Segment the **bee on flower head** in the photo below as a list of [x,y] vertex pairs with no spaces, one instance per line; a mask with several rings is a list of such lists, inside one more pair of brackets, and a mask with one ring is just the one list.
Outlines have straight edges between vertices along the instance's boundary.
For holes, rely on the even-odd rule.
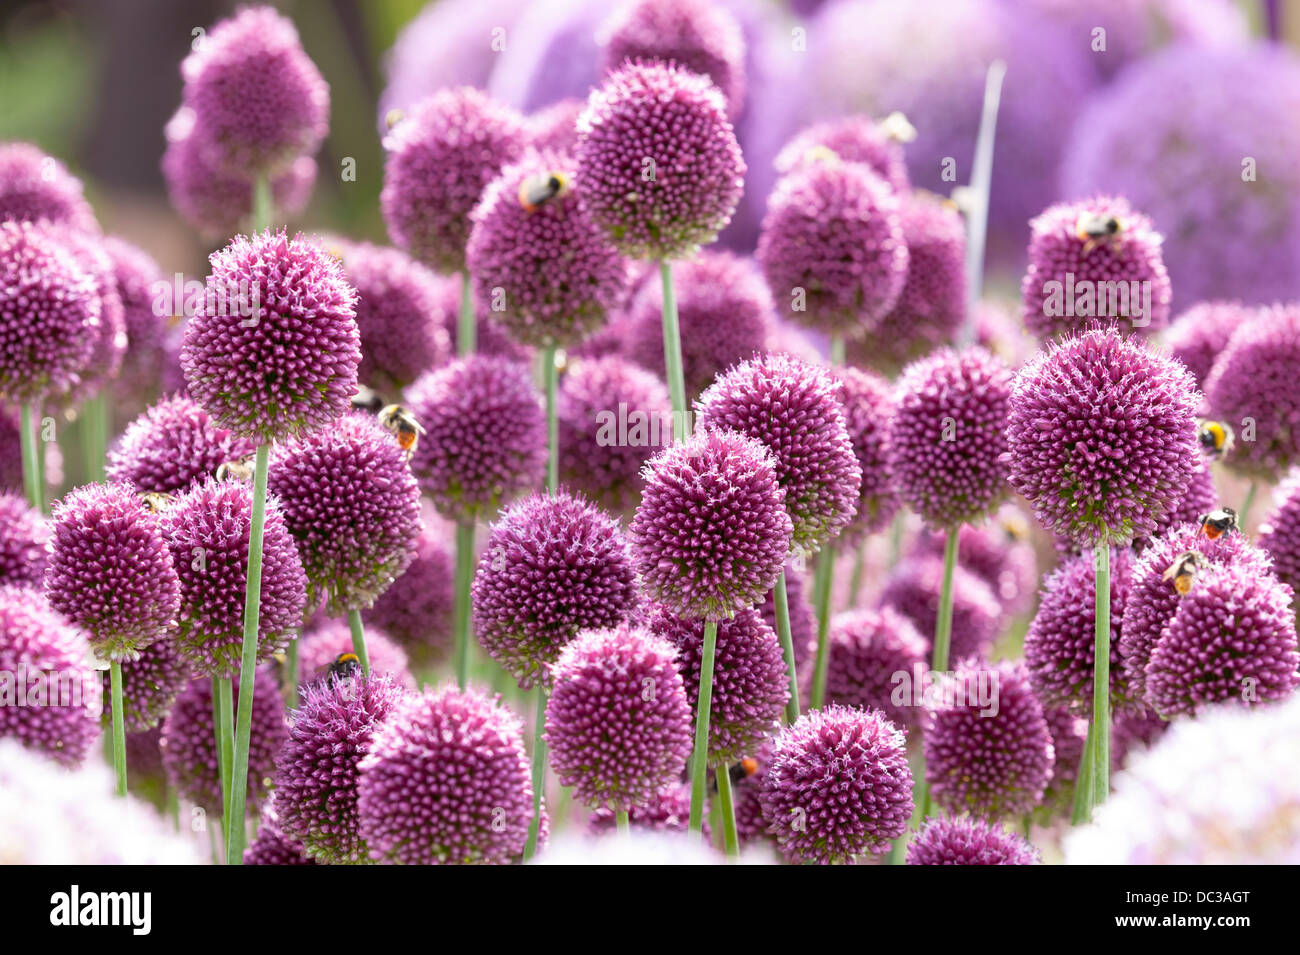
[[389,404],[379,411],[378,418],[381,425],[395,436],[399,445],[407,452],[408,460],[416,447],[419,435],[426,433],[425,429],[419,424],[409,410],[399,404]]
[[218,466],[215,476],[217,481],[234,480],[249,482],[253,481],[254,475],[250,457],[225,462]]
[[395,107],[388,110],[385,116],[385,129],[392,130],[396,125],[402,121],[404,117],[404,112],[399,108]]
[[365,411],[373,414],[377,414],[386,407],[387,403],[384,398],[372,389],[364,385],[357,385],[357,393],[351,400],[351,407],[355,410]]
[[1201,532],[1207,537],[1213,540],[1231,532],[1238,530],[1238,519],[1235,510],[1229,507],[1222,507],[1199,518]]
[[1171,582],[1178,595],[1186,595],[1190,590],[1197,572],[1207,566],[1207,562],[1203,555],[1195,551],[1188,551],[1179,555],[1175,560],[1162,574],[1162,580]]
[[570,177],[562,172],[554,171],[525,178],[519,187],[518,196],[521,206],[530,214],[535,212],[543,205],[568,194],[572,185]]
[[360,659],[356,653],[350,652],[342,652],[328,665],[326,678],[331,681],[339,681],[351,678],[362,673],[362,668]]
[[1076,235],[1079,240],[1084,242],[1083,256],[1088,256],[1099,244],[1112,243],[1118,248],[1125,228],[1124,220],[1112,215],[1103,215],[1085,212],[1079,218],[1076,223]]
[[152,513],[159,514],[167,510],[172,504],[174,500],[174,495],[160,492],[145,492],[140,494],[141,501],[145,509]]
[[1202,419],[1198,424],[1198,438],[1202,448],[1213,457],[1219,457],[1229,452],[1234,444],[1234,432],[1230,425],[1223,422]]

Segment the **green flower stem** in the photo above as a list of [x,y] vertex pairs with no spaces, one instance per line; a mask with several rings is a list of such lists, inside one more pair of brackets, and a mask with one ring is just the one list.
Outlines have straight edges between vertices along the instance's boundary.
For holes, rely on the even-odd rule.
[[105,467],[108,430],[108,414],[106,404],[101,394],[88,399],[81,409],[80,428],[83,457],[83,464],[88,480],[93,483],[102,483],[105,479]]
[[258,645],[264,531],[270,444],[263,443],[258,446],[255,459],[253,504],[250,533],[239,692],[230,792],[230,823],[226,826],[227,849],[227,864],[242,864],[245,834],[244,823],[251,727]]
[[1100,806],[1109,795],[1110,741],[1110,708],[1109,685],[1110,645],[1110,575],[1109,544],[1103,543],[1095,546],[1095,632],[1093,710],[1093,725],[1095,730],[1092,778],[1092,808]]
[[547,756],[547,749],[544,737],[545,717],[548,698],[548,693],[545,687],[539,685],[536,690],[537,700],[533,739],[532,764],[533,814],[529,829],[522,859],[527,862],[536,854],[539,838],[541,812]]
[[1088,729],[1076,776],[1071,818],[1072,825],[1084,824],[1090,821],[1092,806],[1092,779],[1093,757],[1095,735],[1093,725],[1089,723]]
[[1249,513],[1256,495],[1257,487],[1257,482],[1252,480],[1250,484],[1244,501],[1238,516],[1238,525],[1242,533],[1246,532]]
[[219,745],[218,756],[219,768],[223,775],[223,801],[222,820],[228,820],[231,794],[232,770],[234,746],[234,719],[233,686],[231,679],[213,677],[216,684],[214,698],[217,709],[217,721]]
[[296,709],[298,705],[299,667],[299,639],[296,637],[291,640],[286,652],[285,669],[285,683],[283,689],[287,705],[292,709]]
[[723,828],[724,848],[726,855],[733,858],[739,856],[739,846],[731,779],[728,764],[722,763],[715,768],[715,777],[717,781]]
[[363,674],[368,677],[370,673],[370,664],[364,629],[360,611],[355,609],[350,609],[347,614],[348,623],[351,632],[353,648],[361,663]]
[[814,600],[817,616],[818,632],[814,674],[810,705],[814,710],[824,707],[829,664],[829,629],[831,594],[835,553],[834,544],[827,542],[818,558],[814,576]]
[[831,335],[830,346],[830,360],[832,365],[841,365],[845,364],[846,356],[845,338],[840,334],[836,333]]
[[110,662],[110,677],[112,724],[112,738],[113,760],[116,778],[117,794],[124,797],[127,793],[127,776],[125,730],[121,662],[115,660]]
[[463,690],[468,685],[469,669],[471,614],[471,590],[474,568],[474,525],[471,521],[463,520],[457,523],[456,544],[456,583],[454,616],[455,630],[455,671],[459,688]]
[[554,496],[558,488],[558,436],[557,403],[558,370],[556,364],[556,349],[553,345],[544,349],[542,354],[544,387],[546,404],[548,444],[547,488],[549,495]]
[[890,538],[890,561],[889,565],[891,569],[897,566],[900,562],[902,549],[902,542],[905,524],[905,513],[901,511],[895,515],[891,525]]
[[44,475],[38,470],[38,457],[36,447],[37,437],[33,409],[30,405],[23,404],[20,413],[20,444],[25,493],[30,504],[38,512],[43,512],[43,491]]
[[797,675],[790,621],[785,573],[783,568],[773,589],[777,628],[788,676],[789,688],[789,698],[785,710],[785,722],[790,725],[800,717],[800,706]]
[[932,669],[936,672],[942,672],[948,669],[953,613],[953,579],[958,558],[959,525],[948,529],[945,541],[943,575],[939,606],[937,616],[932,655]]
[[[42,491],[42,498],[44,489],[45,475],[47,474],[46,459],[47,450],[45,441],[38,435],[35,441],[36,471],[38,486]],[[49,511],[49,503],[43,500],[43,511],[48,517]]]
[[673,425],[674,441],[681,444],[687,437],[688,408],[685,387],[678,313],[670,260],[660,260],[660,268],[663,288],[662,305],[663,337],[667,380],[673,411]]
[[628,811],[616,811],[616,821],[618,832],[625,834],[630,831],[629,816]]
[[460,305],[457,330],[457,352],[462,357],[474,354],[477,346],[476,339],[477,328],[470,276],[467,269],[461,273],[462,284]]
[[220,687],[221,679],[214,675],[211,679],[211,695],[215,751],[217,756],[219,780],[222,796],[223,814],[228,803],[228,767],[225,760],[225,742],[222,731]]
[[716,653],[717,621],[705,621],[704,637],[697,706],[695,740],[692,761],[692,788],[689,821],[689,830],[696,833],[702,832],[703,812],[706,794],[707,758],[711,710],[714,666]]
[[265,175],[258,175],[254,183],[253,228],[256,233],[270,228],[274,217],[274,202],[269,177]]

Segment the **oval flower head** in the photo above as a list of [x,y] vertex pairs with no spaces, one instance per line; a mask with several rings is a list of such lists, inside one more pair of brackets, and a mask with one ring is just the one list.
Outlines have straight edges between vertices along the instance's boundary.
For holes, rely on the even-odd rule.
[[1038,865],[1041,861],[1039,853],[1023,836],[1009,831],[996,823],[963,816],[953,817],[933,817],[927,820],[917,835],[909,844],[906,861],[908,865]]
[[42,585],[48,558],[48,543],[52,532],[44,515],[32,508],[24,497],[16,492],[0,490],[0,584],[39,589]]
[[85,198],[81,181],[69,173],[65,165],[29,143],[13,142],[0,145],[0,220],[64,223],[80,231],[94,234],[100,231],[92,208]]
[[1260,527],[1257,539],[1258,546],[1268,554],[1272,561],[1275,573],[1280,580],[1295,589],[1300,589],[1300,468],[1296,468],[1275,491],[1271,510]]
[[731,430],[696,434],[683,444],[670,446],[652,458],[643,471],[646,483],[641,502],[629,528],[634,564],[647,595],[680,616],[692,619],[721,620],[760,602],[775,583],[789,553],[793,526],[785,507],[785,493],[777,482],[775,463],[763,445]]
[[1111,329],[1092,329],[1059,342],[1050,343],[1023,367],[1013,382],[1007,431],[1007,463],[1011,485],[1029,501],[1039,521],[1053,533],[1085,548],[1104,542],[1120,544],[1155,533],[1160,516],[1178,505],[1201,462],[1195,418],[1200,397],[1186,368]]
[[1227,347],[1235,331],[1258,314],[1258,309],[1233,301],[1210,301],[1196,304],[1175,319],[1163,337],[1173,357],[1181,361],[1193,375],[1199,387],[1203,388],[1217,358]]
[[355,313],[356,293],[347,281],[339,261],[313,240],[300,236],[290,240],[286,233],[268,231],[251,236],[240,235],[211,256],[204,307],[188,321],[181,356],[189,393],[222,426],[238,435],[264,442],[320,428],[347,411],[356,389],[360,349]]
[[130,481],[143,493],[171,494],[186,490],[206,477],[215,477],[222,464],[237,464],[252,457],[256,450],[255,441],[235,435],[215,422],[212,417],[187,395],[179,394],[160,399],[127,426],[108,455],[107,474],[111,481]]
[[773,161],[773,166],[779,174],[785,175],[802,165],[827,158],[827,150],[843,161],[866,165],[901,195],[911,191],[902,142],[916,131],[908,132],[901,113],[884,122],[878,122],[864,115],[857,114],[826,122],[820,122],[804,128],[784,145]]
[[712,242],[731,219],[741,196],[746,169],[722,93],[705,77],[674,65],[646,62],[625,64],[594,90],[578,122],[577,171],[594,218],[605,228],[618,248],[633,259],[689,258],[700,246]]

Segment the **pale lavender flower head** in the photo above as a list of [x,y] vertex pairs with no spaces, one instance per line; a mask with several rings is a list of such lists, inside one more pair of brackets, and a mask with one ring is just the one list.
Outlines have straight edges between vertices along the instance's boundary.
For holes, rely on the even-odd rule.
[[825,159],[827,149],[844,162],[864,164],[894,189],[900,196],[911,191],[902,144],[877,122],[864,115],[858,114],[813,124],[803,129],[786,143],[776,155],[772,165],[780,175],[786,175],[803,165]]
[[[13,697],[0,707],[0,738],[8,737],[69,767],[81,763],[99,736],[99,723],[103,705],[100,674],[87,664],[92,652],[84,634],[69,625],[38,591],[8,586],[0,588],[0,673],[8,674],[6,695],[22,693],[30,705],[18,705],[19,699]],[[31,706],[40,694],[45,703]]]
[[322,864],[354,864],[371,862],[368,848],[359,831],[358,792],[360,762],[371,750],[376,731],[408,694],[387,675],[371,675],[327,680],[303,687],[298,708],[290,713],[287,739],[275,758],[276,767],[273,803],[281,830],[290,839],[302,845],[306,854]]
[[[341,654],[355,652],[350,626],[346,621],[318,616],[298,640],[298,659],[300,684],[327,682],[330,677],[329,668]],[[394,683],[412,689],[416,689],[416,681],[409,668],[407,653],[383,631],[367,625],[364,630],[371,676],[389,676]]]
[[181,599],[179,579],[157,517],[131,484],[88,484],[69,493],[54,507],[49,561],[43,585],[52,607],[86,633],[95,652],[103,660],[118,661],[135,659],[139,651],[174,629]]
[[678,668],[676,648],[665,639],[639,627],[624,625],[614,629],[583,632],[561,650],[551,672],[552,691],[546,710],[545,737],[554,770],[561,783],[574,789],[575,798],[589,806],[624,811],[652,803],[657,793],[678,783],[693,745],[693,716]]
[[195,113],[195,135],[200,137],[202,152],[221,169],[249,177],[281,171],[301,155],[314,155],[328,131],[329,87],[303,49],[293,22],[267,6],[244,7],[235,16],[217,23],[181,64],[184,103]]
[[772,456],[763,445],[753,439],[731,431],[708,431],[661,451],[646,465],[643,497],[629,528],[635,566],[645,593],[679,615],[693,619],[721,620],[760,601],[775,583],[791,550],[792,526]]
[[713,240],[730,219],[740,199],[746,167],[732,127],[727,118],[725,99],[707,78],[672,65],[646,62],[625,64],[593,91],[579,122],[579,137],[575,160],[591,213],[625,254],[634,258],[685,258]]
[[856,514],[862,474],[849,435],[838,382],[821,367],[781,354],[771,354],[743,362],[723,375],[696,401],[697,427],[704,429],[730,429],[760,441],[773,455],[778,481],[785,492],[786,509],[793,523],[793,545],[796,550],[813,554],[848,526]]
[[530,146],[537,151],[551,151],[573,155],[577,144],[577,120],[586,107],[585,101],[577,98],[565,98],[528,116],[526,120]]
[[347,411],[356,388],[360,349],[355,313],[356,295],[337,259],[311,239],[269,231],[250,236],[239,235],[211,257],[205,306],[187,322],[181,358],[190,395],[222,426],[241,436],[268,442],[293,434],[315,430]]
[[1268,554],[1272,561],[1274,571],[1279,580],[1295,589],[1300,589],[1300,469],[1295,469],[1276,489],[1271,509],[1260,526],[1256,541],[1259,547]]
[[520,158],[529,138],[523,117],[475,88],[462,87],[440,90],[417,104],[392,128],[383,143],[387,153],[380,203],[391,240],[440,273],[460,272],[466,268],[466,248],[471,228],[470,214],[488,186],[504,168]]
[[1041,861],[1039,853],[1024,836],[1007,830],[997,823],[966,816],[936,817],[928,819],[908,845],[906,865],[1037,865]]
[[219,426],[210,415],[187,395],[174,395],[160,400],[129,424],[108,454],[107,475],[110,480],[133,483],[140,492],[175,493],[187,490],[206,477],[214,477],[221,464],[241,461],[252,456],[257,448],[253,439],[237,436],[227,429]]
[[541,484],[546,463],[546,423],[540,401],[524,365],[506,358],[473,355],[421,376],[407,393],[407,407],[425,430],[409,462],[424,494],[430,497],[440,514],[452,521],[494,514],[505,502]]
[[891,187],[866,166],[831,158],[805,164],[780,180],[770,198],[755,254],[782,316],[806,327],[851,338],[861,338],[898,304],[907,279],[909,256],[901,220],[899,199]]
[[447,541],[447,529],[432,513],[425,513],[424,526],[416,543],[415,556],[407,567],[362,615],[367,627],[377,627],[402,648],[415,667],[425,668],[444,655],[450,646],[454,600],[453,591],[454,559]]
[[360,820],[358,832],[376,861],[404,864],[508,864],[522,853],[534,811],[529,762],[524,750],[521,720],[502,705],[476,691],[448,687],[403,700],[372,736],[370,751],[360,763],[357,809]]
[[[1003,608],[998,598],[984,579],[960,564],[960,550],[959,563],[953,574],[953,612],[950,649],[951,659],[986,654],[991,648],[1003,618]],[[880,606],[891,606],[910,619],[930,647],[935,633],[943,576],[943,556],[920,554],[903,560],[887,578],[879,600]]]
[[48,559],[48,547],[51,531],[46,518],[30,506],[21,493],[0,490],[0,586],[11,586],[38,589],[42,586]]
[[[122,662],[124,721],[129,740],[131,735],[140,734],[156,728],[166,716],[180,692],[189,684],[192,675],[190,665],[179,653],[171,636],[166,635],[144,647],[135,659]],[[110,673],[103,671],[103,699],[110,700]],[[112,723],[111,707],[105,707],[103,716],[106,733]]]
[[[837,615],[831,623],[828,636],[830,642],[826,689],[827,702],[881,711],[895,724],[910,730],[918,728],[922,714],[919,707],[907,704],[895,705],[892,698],[897,685],[894,675],[904,672],[913,677],[913,667],[926,661],[928,642],[916,629],[909,619],[891,607],[887,606],[880,609],[853,610]],[[810,689],[810,681],[805,679],[806,688],[801,690],[801,695]]]
[[907,761],[905,734],[878,711],[866,711],[834,704],[824,709],[807,712],[775,738],[761,800],[763,814],[785,857],[794,863],[851,863],[863,855],[883,852],[905,830],[912,811],[913,777]]
[[155,394],[165,360],[165,340],[171,315],[154,308],[158,295],[156,285],[163,280],[161,269],[155,260],[143,250],[117,237],[107,237],[101,244],[112,265],[115,289],[123,309],[126,348],[113,388],[119,402],[144,401]]
[[1197,386],[1203,388],[1213,366],[1218,357],[1227,347],[1235,331],[1258,314],[1258,310],[1234,301],[1211,301],[1196,304],[1178,316],[1164,334],[1164,341],[1173,357],[1182,362],[1197,382]]
[[84,197],[82,182],[71,174],[63,163],[31,144],[22,142],[0,143],[0,221],[46,221],[66,224],[77,230],[93,234],[100,231],[93,209]]
[[1162,515],[1177,506],[1201,460],[1196,434],[1196,413],[1200,400],[1190,374],[1177,362],[1154,353],[1112,329],[1092,329],[1045,348],[1020,370],[1013,384],[1007,433],[1007,463],[1011,485],[1029,501],[1039,521],[1051,532],[1084,548],[1103,542],[1121,544],[1153,534]]
[[481,646],[525,688],[549,684],[550,672],[564,646],[582,631],[614,628],[626,619],[636,600],[636,580],[630,552],[618,523],[598,508],[562,490],[553,496],[537,493],[508,507],[494,524],[479,560],[472,588],[474,629]]

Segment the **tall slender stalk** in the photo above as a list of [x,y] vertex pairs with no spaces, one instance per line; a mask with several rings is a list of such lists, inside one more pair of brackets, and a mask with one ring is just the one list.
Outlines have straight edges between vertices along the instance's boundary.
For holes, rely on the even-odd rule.
[[1238,525],[1243,534],[1246,530],[1248,517],[1257,491],[1257,482],[1253,479],[1250,484],[1244,501],[1238,516]]
[[229,823],[226,828],[228,864],[241,864],[245,837],[244,821],[252,714],[259,631],[263,547],[270,445],[263,442],[257,449],[255,461],[253,506],[251,518],[239,692],[232,771]]
[[260,175],[255,178],[254,189],[254,201],[252,213],[254,231],[260,232],[270,227],[274,216],[274,201],[269,178],[265,175]]
[[86,401],[81,410],[81,436],[84,464],[89,481],[101,484],[105,479],[105,465],[108,434],[108,410],[102,394],[98,394]]
[[285,667],[285,680],[284,693],[287,705],[292,709],[296,709],[298,705],[299,663],[299,638],[293,637],[286,652]]
[[1088,822],[1091,817],[1093,794],[1092,769],[1093,769],[1095,731],[1090,721],[1077,772],[1071,817],[1071,824],[1076,825]]
[[476,350],[477,344],[476,340],[477,328],[469,271],[465,270],[461,274],[462,284],[460,305],[457,329],[457,346],[458,354],[463,357],[473,354]]
[[852,609],[857,606],[860,595],[863,575],[865,567],[865,552],[867,544],[864,540],[856,549],[849,587],[848,598],[846,604],[846,609]]
[[1110,739],[1109,659],[1110,655],[1110,555],[1108,543],[1102,543],[1095,546],[1095,637],[1094,660],[1093,723],[1095,731],[1092,774],[1093,808],[1101,805],[1109,795]]
[[127,793],[127,774],[122,675],[121,662],[113,659],[110,663],[110,679],[112,726],[112,739],[113,759],[116,778],[117,794],[124,797]]
[[222,815],[223,824],[230,814],[230,807],[234,742],[234,716],[233,687],[231,679],[214,677],[214,702],[215,700],[218,740],[218,763],[224,780]]
[[626,834],[630,831],[629,816],[629,812],[622,810],[616,811],[616,822],[618,833]]
[[539,838],[542,800],[544,787],[547,750],[544,736],[545,718],[548,696],[546,688],[539,685],[536,690],[537,700],[534,728],[532,762],[533,815],[529,828],[522,860],[527,862],[536,854]]
[[687,436],[688,409],[684,378],[678,312],[670,260],[660,260],[662,287],[662,316],[666,374],[673,412],[673,427],[674,441],[681,444]]
[[818,629],[817,646],[810,706],[815,710],[824,706],[829,664],[829,628],[831,593],[835,551],[833,543],[828,542],[819,554],[814,577],[814,596]]
[[556,349],[554,345],[544,349],[542,354],[547,423],[548,447],[547,490],[552,497],[558,489],[558,441],[557,396],[558,370],[556,364]]
[[351,633],[353,648],[361,663],[363,675],[370,676],[370,664],[364,628],[360,611],[355,609],[350,609],[347,614],[348,623]]
[[692,774],[692,785],[689,824],[690,831],[698,833],[702,831],[704,801],[706,794],[709,730],[710,723],[714,667],[716,652],[717,621],[705,621],[699,689],[697,704],[695,739],[691,770]]
[[958,556],[959,526],[948,529],[945,541],[943,574],[932,654],[932,669],[938,673],[948,669],[953,614],[953,580]]
[[717,781],[723,829],[723,842],[726,855],[732,857],[739,856],[738,832],[735,817],[732,787],[728,765],[724,762],[715,768],[715,777]]
[[778,636],[780,640],[788,676],[789,688],[789,698],[785,710],[785,722],[790,725],[800,717],[800,704],[796,666],[790,621],[785,572],[783,568],[773,589]]
[[457,523],[456,544],[456,582],[454,615],[455,633],[454,662],[459,689],[465,689],[468,683],[469,669],[469,638],[471,626],[471,590],[474,567],[474,523],[468,519]]
[[29,503],[38,512],[43,512],[43,491],[44,475],[38,469],[38,458],[36,448],[37,435],[35,429],[34,411],[31,405],[23,404],[20,411],[20,448],[25,492]]

